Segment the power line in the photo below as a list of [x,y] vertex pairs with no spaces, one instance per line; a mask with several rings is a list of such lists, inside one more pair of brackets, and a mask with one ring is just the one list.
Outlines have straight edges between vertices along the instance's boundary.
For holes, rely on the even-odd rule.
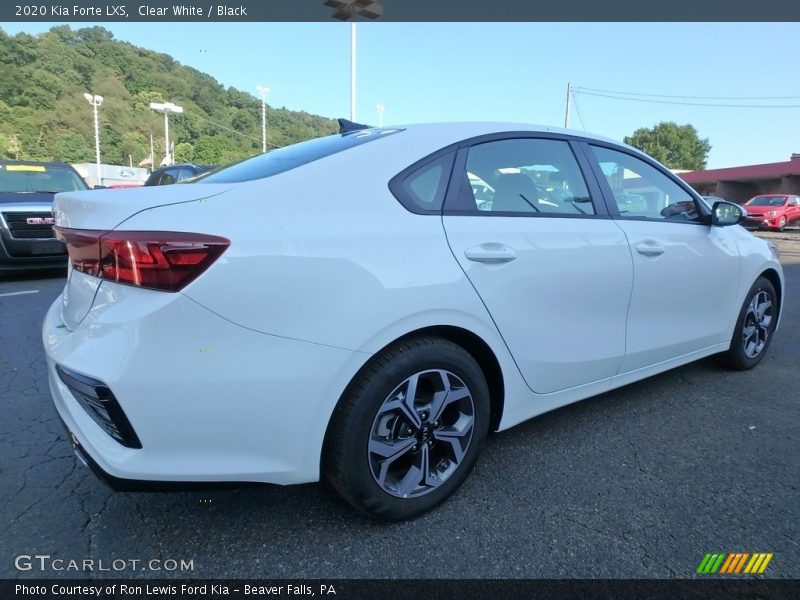
[[579,103],[578,103],[576,94],[573,89],[572,94],[573,102],[576,108],[577,113],[582,127],[585,132],[587,129],[582,113]]
[[800,99],[800,96],[706,96],[676,95],[655,94],[651,94],[635,92],[626,92],[615,90],[611,90],[583,87],[576,87],[576,91],[587,91],[596,92],[619,95],[659,98],[686,99],[711,100],[777,100]]
[[[215,122],[194,113],[187,113],[196,118],[209,123],[215,126],[258,143],[260,144],[262,140],[255,137],[251,136]],[[278,148],[279,146],[269,143],[266,145],[274,148]]]
[[800,108],[800,104],[783,105],[773,104],[729,104],[709,103],[687,102],[668,100],[657,100],[642,98],[637,98],[583,91],[576,91],[576,93],[580,93],[584,95],[609,98],[644,103],[663,104],[693,106],[731,108]]

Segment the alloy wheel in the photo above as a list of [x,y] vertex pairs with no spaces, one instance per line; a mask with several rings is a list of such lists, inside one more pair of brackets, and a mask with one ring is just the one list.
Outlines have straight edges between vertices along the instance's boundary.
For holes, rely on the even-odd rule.
[[745,315],[742,333],[744,352],[748,358],[754,358],[760,354],[766,345],[770,332],[772,317],[772,300],[768,293],[762,290],[753,296]]
[[396,387],[383,402],[378,410],[371,429],[368,450],[369,463],[373,478],[383,491],[395,497],[406,498],[423,496],[440,487],[458,468],[466,454],[472,439],[475,422],[475,408],[472,394],[461,378],[447,370],[427,370],[413,374]]

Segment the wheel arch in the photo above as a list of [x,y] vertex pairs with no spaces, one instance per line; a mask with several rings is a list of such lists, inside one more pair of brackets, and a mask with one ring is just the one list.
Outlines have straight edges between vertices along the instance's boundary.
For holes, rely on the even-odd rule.
[[781,278],[777,271],[771,267],[759,274],[759,277],[764,277],[769,280],[775,289],[777,297],[777,318],[780,319],[782,310],[783,288]]
[[371,365],[374,359],[382,355],[384,351],[392,346],[412,338],[425,337],[438,337],[449,341],[463,348],[474,358],[483,372],[489,388],[490,402],[490,430],[497,430],[502,417],[505,401],[505,383],[500,363],[491,347],[479,336],[473,332],[461,327],[448,325],[438,325],[420,328],[405,334],[386,344],[371,357],[353,376],[341,394],[329,418],[322,444],[322,454],[320,458],[320,465],[324,465],[329,441],[329,437],[338,408],[362,373]]

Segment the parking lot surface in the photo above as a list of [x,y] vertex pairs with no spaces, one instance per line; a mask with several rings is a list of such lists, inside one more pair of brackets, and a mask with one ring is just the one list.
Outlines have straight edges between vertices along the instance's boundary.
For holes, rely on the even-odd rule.
[[[691,577],[706,552],[774,552],[765,577],[800,578],[800,293],[800,231],[761,234],[779,243],[788,287],[782,324],[764,361],[752,372],[731,372],[707,359],[553,412],[491,437],[475,472],[456,495],[437,510],[414,521],[389,525],[372,522],[353,512],[325,483],[292,487],[263,486],[206,492],[114,493],[76,460],[50,400],[40,330],[45,311],[62,290],[64,274],[0,279],[0,577],[140,577],[333,578]],[[89,571],[17,570],[14,557],[37,554],[68,560],[142,560],[136,567],[108,572]],[[149,560],[192,561],[191,571],[152,570],[145,565]],[[665,298],[665,302],[704,302],[699,298]]]

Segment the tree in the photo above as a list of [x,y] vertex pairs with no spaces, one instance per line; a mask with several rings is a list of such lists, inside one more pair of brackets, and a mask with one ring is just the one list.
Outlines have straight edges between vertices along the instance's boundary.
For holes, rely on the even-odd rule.
[[182,142],[175,145],[174,154],[175,162],[182,163],[192,163],[194,156],[194,148],[192,144],[187,142]]
[[70,163],[81,163],[93,160],[94,154],[94,147],[82,135],[72,132],[65,132],[59,136],[49,145],[48,149],[51,156],[55,159]]
[[[22,33],[10,36],[0,29],[0,157],[40,160],[62,158],[80,162],[94,159],[94,137],[92,109],[83,96],[85,92],[102,95],[105,99],[99,111],[101,158],[104,163],[127,165],[129,161],[138,162],[150,154],[150,135],[154,136],[156,160],[163,155],[164,116],[148,108],[151,102],[171,101],[185,108],[183,116],[172,115],[170,119],[170,137],[176,144],[176,153],[187,160],[212,163],[228,162],[260,151],[260,101],[251,93],[224,87],[212,77],[177,62],[172,57],[116,40],[110,32],[100,27],[74,30],[67,25],[59,25],[45,33],[34,36]],[[335,121],[306,113],[268,107],[269,144],[284,145],[333,133],[338,129]]]
[[625,136],[624,142],[648,154],[671,169],[701,170],[705,168],[711,145],[708,139],[701,139],[695,127],[689,124],[682,125],[672,122],[662,122],[651,128],[640,128],[635,131],[632,136]]

